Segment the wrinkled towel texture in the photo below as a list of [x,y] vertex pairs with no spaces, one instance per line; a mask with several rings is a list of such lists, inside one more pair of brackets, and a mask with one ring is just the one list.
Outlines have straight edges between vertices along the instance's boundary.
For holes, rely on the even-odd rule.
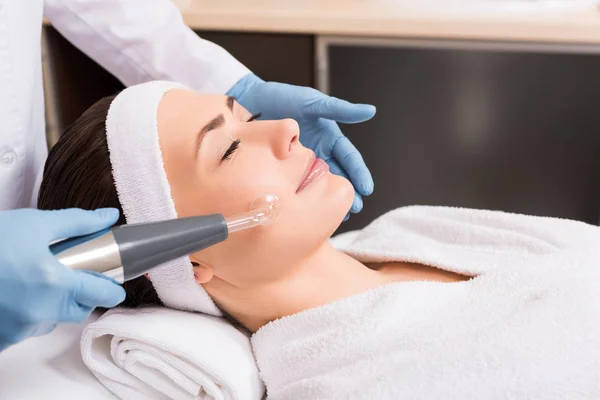
[[416,206],[398,209],[383,216],[361,231],[344,234],[332,240],[335,246],[364,262],[408,261],[420,263],[471,276],[469,281],[451,283],[431,282],[395,282],[360,294],[274,321],[260,329],[252,338],[256,359],[270,399],[600,399],[600,228],[575,221],[457,208]]
[[162,307],[148,307],[136,309],[113,309],[85,328],[81,341],[81,353],[84,362],[100,382],[119,398],[125,400],[160,400],[164,399],[183,400],[261,400],[264,395],[264,386],[260,378],[253,356],[248,335],[239,331],[221,318],[195,313],[174,310]]

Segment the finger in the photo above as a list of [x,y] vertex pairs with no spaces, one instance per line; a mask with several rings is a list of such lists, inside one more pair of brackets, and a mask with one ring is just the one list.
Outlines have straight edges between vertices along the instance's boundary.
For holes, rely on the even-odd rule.
[[331,173],[342,177],[350,181],[350,179],[346,173],[336,159],[333,158],[326,162],[329,165],[329,169]]
[[74,292],[73,293],[73,298],[79,305],[92,308],[99,307],[109,308],[120,304],[125,298],[125,290],[114,281],[100,274],[91,273],[87,271],[74,271],[76,275]]
[[332,151],[334,158],[338,161],[342,168],[348,175],[355,189],[361,194],[367,196],[373,192],[374,184],[371,174],[364,160],[359,152],[346,136],[342,136],[335,143]]
[[83,322],[87,320],[94,309],[90,307],[81,305],[73,301],[70,305],[68,312],[61,316],[60,323],[79,323]]
[[[355,191],[354,196],[353,203],[348,213],[357,213],[361,211],[363,207],[363,201],[361,195]],[[328,162],[329,166],[331,172],[341,176],[348,179],[345,173],[336,161],[332,160]]]
[[100,278],[108,281],[120,286],[122,284],[121,283],[114,279],[102,273],[90,270],[80,270],[80,272]]
[[376,108],[372,105],[362,104],[355,104],[333,97],[320,93],[319,97],[305,107],[304,113],[304,117],[311,118],[321,118],[328,119],[343,123],[359,123],[372,119],[376,112]]
[[43,324],[35,326],[30,332],[28,336],[34,337],[43,336],[50,333],[55,329],[57,325],[54,323],[45,323],[47,324]]
[[117,222],[119,215],[118,210],[113,208],[105,208],[92,211],[79,209],[71,209],[46,212],[44,216],[45,220],[43,221],[44,225],[50,227],[50,240],[55,240],[84,235],[97,232],[113,225]]
[[355,214],[360,212],[361,211],[363,207],[363,203],[361,195],[356,192],[355,193],[352,206],[351,205],[350,213],[354,213]]

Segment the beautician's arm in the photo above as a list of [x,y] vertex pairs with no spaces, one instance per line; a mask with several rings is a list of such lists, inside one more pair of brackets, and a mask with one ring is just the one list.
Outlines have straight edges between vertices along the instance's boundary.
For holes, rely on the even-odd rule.
[[184,23],[178,8],[170,0],[45,0],[44,13],[56,29],[72,43],[118,78],[127,86],[152,80],[167,80],[178,81],[199,92],[223,94],[250,71],[221,47],[211,42],[201,39],[190,29]]

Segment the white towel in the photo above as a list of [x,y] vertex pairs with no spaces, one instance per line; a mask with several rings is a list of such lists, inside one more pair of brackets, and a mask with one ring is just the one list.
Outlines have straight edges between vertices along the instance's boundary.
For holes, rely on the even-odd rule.
[[[128,87],[120,92],[111,103],[106,120],[106,135],[115,186],[124,215],[128,224],[144,223],[178,218],[165,170],[158,134],[158,109],[164,94],[172,90],[187,90],[184,86],[176,82],[162,81],[152,81]],[[223,316],[206,291],[195,281],[193,268],[188,256],[171,260],[153,269],[148,276],[162,303],[171,308],[190,311],[195,311],[218,316]]]
[[430,282],[397,282],[272,322],[259,330],[252,338],[255,354],[270,399],[600,399],[600,228],[578,222],[495,212],[436,207],[407,207],[384,215],[362,231],[349,233],[332,241],[337,247],[364,261],[413,261],[477,277],[468,281],[452,283]]
[[81,353],[84,362],[102,384],[118,397],[125,400],[172,399],[182,400],[193,399],[237,399],[260,400],[264,394],[264,385],[260,379],[247,335],[239,331],[221,318],[195,313],[174,310],[162,307],[150,307],[138,309],[114,309],[109,311],[97,321],[87,326],[81,338]]

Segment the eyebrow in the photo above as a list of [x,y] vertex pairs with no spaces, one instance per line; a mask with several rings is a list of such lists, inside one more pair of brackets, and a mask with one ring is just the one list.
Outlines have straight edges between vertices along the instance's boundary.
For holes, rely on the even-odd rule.
[[[197,158],[199,149],[203,139],[206,133],[210,131],[215,130],[225,125],[225,119],[223,114],[221,113],[214,118],[203,127],[199,132],[196,138],[195,154],[195,158]],[[226,106],[232,113],[235,100],[235,98],[229,95],[226,99]]]

